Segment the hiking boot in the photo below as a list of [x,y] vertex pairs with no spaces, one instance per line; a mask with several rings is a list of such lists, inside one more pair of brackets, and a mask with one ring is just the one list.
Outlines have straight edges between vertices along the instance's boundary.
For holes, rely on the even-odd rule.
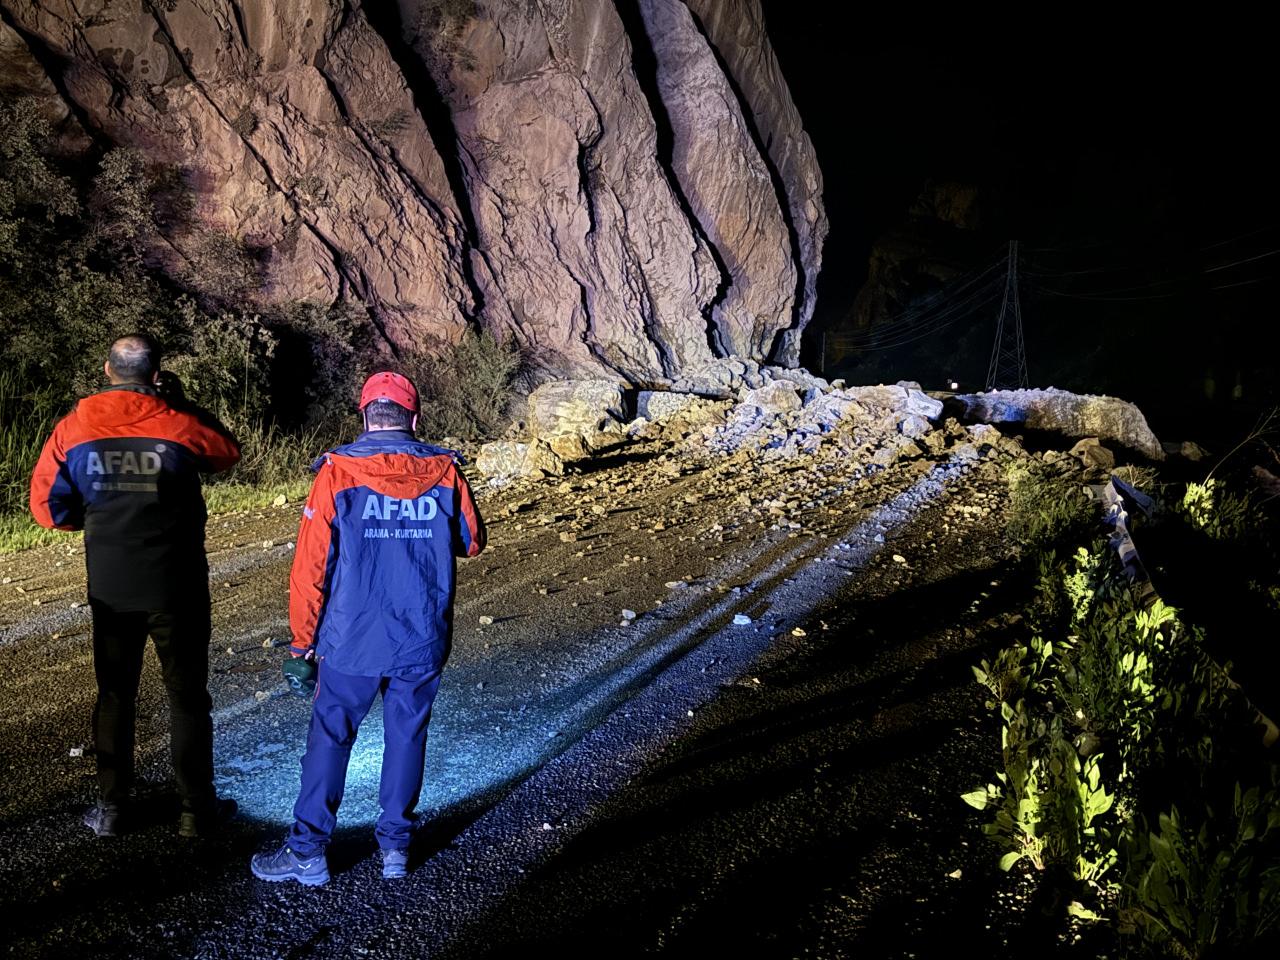
[[408,872],[408,854],[407,850],[391,849],[383,849],[382,854],[382,874],[385,879],[397,879],[406,877]]
[[265,881],[274,882],[293,880],[307,886],[318,886],[327,883],[329,879],[329,873],[325,856],[321,853],[308,859],[299,858],[286,843],[274,852],[255,855],[251,861],[251,870],[254,876]]
[[118,836],[121,830],[121,810],[117,806],[105,804],[100,801],[84,812],[82,822],[93,831],[96,836],[100,838]]
[[185,809],[180,816],[178,830],[179,836],[190,838],[207,837],[217,832],[239,810],[235,799],[221,798],[215,801],[211,810],[200,812]]

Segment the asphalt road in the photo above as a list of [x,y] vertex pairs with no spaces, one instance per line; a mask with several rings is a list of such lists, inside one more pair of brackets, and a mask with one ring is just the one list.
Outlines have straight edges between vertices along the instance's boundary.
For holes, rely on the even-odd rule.
[[151,662],[140,699],[139,747],[144,823],[127,837],[97,841],[78,822],[93,792],[87,727],[93,687],[79,558],[58,546],[0,559],[0,687],[0,875],[9,955],[35,957],[282,957],[523,956],[536,946],[563,956],[691,955],[735,947],[768,956],[924,956],[954,948],[955,932],[999,950],[986,909],[996,877],[958,794],[987,775],[996,744],[968,666],[998,644],[1006,602],[998,472],[989,464],[923,460],[870,477],[803,464],[771,475],[769,497],[796,486],[807,499],[756,521],[733,495],[755,496],[763,478],[743,464],[675,465],[639,456],[569,481],[509,489],[481,499],[493,530],[491,551],[462,567],[456,644],[434,715],[420,830],[407,880],[383,882],[373,841],[381,728],[377,706],[360,732],[330,862],[334,880],[320,890],[260,883],[247,873],[250,854],[277,844],[288,826],[309,704],[285,694],[277,672],[286,636],[283,599],[297,505],[212,523],[210,544],[215,610],[213,672],[218,788],[242,809],[220,838],[185,842],[174,835],[163,696]]

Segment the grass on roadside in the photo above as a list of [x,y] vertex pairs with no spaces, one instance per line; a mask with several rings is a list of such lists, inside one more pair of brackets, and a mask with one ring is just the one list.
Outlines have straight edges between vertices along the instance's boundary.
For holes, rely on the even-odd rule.
[[14,553],[55,542],[79,542],[82,538],[82,534],[45,529],[36,524],[29,516],[23,515],[0,516],[0,554]]
[[290,502],[299,502],[305,498],[311,487],[311,477],[302,479],[263,486],[232,482],[218,484],[206,487],[205,498],[210,516],[241,512],[270,506],[282,494]]

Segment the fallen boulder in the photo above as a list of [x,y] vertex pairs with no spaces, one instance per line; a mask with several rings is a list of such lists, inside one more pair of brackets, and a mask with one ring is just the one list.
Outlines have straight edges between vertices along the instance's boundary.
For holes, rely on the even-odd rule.
[[546,441],[551,450],[566,463],[573,462],[589,458],[592,453],[592,449],[581,434],[573,433],[555,436]]
[[1102,445],[1099,439],[1095,437],[1079,440],[1070,450],[1070,454],[1081,460],[1085,467],[1102,472],[1109,472],[1115,468],[1115,456],[1109,449]]
[[675,390],[723,399],[731,398],[741,390],[762,387],[769,379],[754,360],[731,357],[714,359],[691,370],[673,385]]
[[909,414],[900,420],[897,425],[898,432],[905,436],[913,438],[922,437],[931,431],[931,424],[927,418],[914,414]]
[[876,385],[847,387],[834,394],[854,399],[870,410],[878,412],[886,411],[913,415],[933,420],[941,417],[943,410],[942,403],[916,388],[915,384],[902,383],[893,385]]
[[1134,450],[1153,460],[1164,460],[1165,453],[1141,412],[1134,404],[1114,397],[1077,394],[1054,388],[988,392],[958,395],[953,399],[964,407],[964,420],[998,424],[1017,424],[1028,429],[1049,431],[1074,439],[1094,437]]
[[679,421],[689,426],[699,426],[723,419],[730,406],[729,401],[710,399],[690,393],[655,391],[640,391],[637,400],[637,415],[655,424],[664,424],[671,421]]
[[803,409],[804,415],[803,420],[804,426],[811,426],[815,432],[823,432],[833,429],[843,421],[861,415],[865,412],[858,402],[840,392],[831,392],[810,397],[806,402]]
[[1198,462],[1209,456],[1209,452],[1193,441],[1171,442],[1162,442],[1162,448],[1168,455],[1179,456],[1192,462]]
[[802,408],[802,402],[796,391],[795,385],[786,381],[777,381],[743,393],[739,405],[739,409],[755,408],[760,414],[776,416],[796,411]]
[[623,415],[622,385],[609,379],[549,381],[536,388],[528,397],[528,411],[529,429],[534,437],[545,439],[567,434],[587,435],[604,427],[607,423],[620,421]]
[[504,480],[519,477],[538,478],[563,475],[564,471],[564,461],[546,442],[536,439],[530,442],[496,441],[485,444],[481,447],[476,462],[477,468],[490,479]]
[[775,381],[789,381],[801,389],[819,392],[824,392],[831,389],[831,384],[822,378],[812,374],[803,368],[787,368],[770,366],[763,368],[762,373]]

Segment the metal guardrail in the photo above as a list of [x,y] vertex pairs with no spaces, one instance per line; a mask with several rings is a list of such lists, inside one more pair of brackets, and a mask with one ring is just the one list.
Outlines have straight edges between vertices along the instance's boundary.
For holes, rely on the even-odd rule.
[[[1159,599],[1132,537],[1130,519],[1135,513],[1149,518],[1156,507],[1153,499],[1114,475],[1105,485],[1096,485],[1092,487],[1095,496],[1103,506],[1104,521],[1111,530],[1110,545],[1117,553],[1127,577],[1138,594],[1139,603],[1145,607]],[[1231,678],[1219,663],[1209,658],[1214,667],[1230,687],[1240,691],[1248,706],[1254,710],[1257,723],[1263,728],[1262,740],[1264,747],[1271,748],[1280,738],[1280,727],[1250,701],[1242,686]]]

